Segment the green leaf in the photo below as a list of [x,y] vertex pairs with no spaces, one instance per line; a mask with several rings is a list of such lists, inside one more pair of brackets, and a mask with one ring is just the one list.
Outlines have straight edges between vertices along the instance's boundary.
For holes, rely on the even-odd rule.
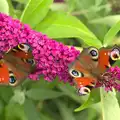
[[40,114],[41,120],[56,120],[52,118],[50,118],[50,116],[45,115],[47,114],[41,114],[43,113]]
[[21,20],[24,24],[25,23],[29,24],[32,28],[36,26],[42,19],[43,21],[43,19],[46,15],[48,11],[51,4],[52,4],[53,0],[29,0],[29,1],[25,9],[24,10],[22,15],[21,16]]
[[102,114],[101,112],[102,116],[102,120],[119,120],[120,118],[120,109],[117,98],[116,99],[116,94],[114,90],[112,91],[114,92],[108,92],[108,93],[103,89],[101,88],[100,92],[101,94],[101,100]]
[[95,5],[97,6],[101,5],[104,0],[95,0]]
[[29,120],[40,120],[40,118],[35,106],[33,102],[31,101],[33,100],[26,99],[25,103],[24,104],[24,110],[28,119]]
[[6,0],[0,0],[0,12],[4,13],[8,15],[9,15],[9,8],[8,4]]
[[62,12],[49,12],[49,13],[45,19],[38,25],[36,26],[35,30],[42,32],[46,34],[50,37],[53,38],[69,38],[73,37],[81,39],[87,44],[91,46],[101,47],[102,45],[101,43],[91,31],[79,20],[75,17]]
[[61,3],[55,2],[57,3],[53,3],[50,8],[51,8],[51,10],[55,11],[59,10],[63,11],[67,11],[67,7],[68,7],[65,3]]
[[113,66],[117,66],[120,67],[120,60],[119,60],[115,62]]
[[24,103],[25,99],[25,97],[24,92],[19,89],[15,89],[17,90],[14,90],[14,96],[11,98],[10,102],[13,103],[19,103],[21,105]]
[[88,115],[87,115],[89,119],[90,120],[98,120],[97,117],[98,119],[98,114],[96,110],[92,108],[88,108],[87,111],[88,109]]
[[107,46],[111,44],[112,41],[113,43],[113,39],[118,32],[119,32],[120,28],[120,21],[118,22],[114,25],[113,26],[106,34],[104,38],[104,46]]
[[17,104],[8,104],[5,108],[5,120],[28,120],[25,115],[24,111],[23,106],[20,105],[16,103]]
[[21,4],[25,4],[30,0],[12,0],[15,1]]
[[94,19],[90,21],[89,22],[89,23],[96,24],[104,24],[110,26],[112,26],[117,23],[120,19],[120,15],[110,15],[112,16],[108,16],[101,18]]
[[78,103],[83,103],[86,99],[87,98],[79,97],[78,96],[77,92],[76,94],[76,89],[75,89],[68,84],[67,83],[65,84],[58,84],[58,88],[68,96],[72,99]]
[[32,88],[34,89],[31,89],[26,92],[26,96],[34,100],[43,100],[56,98],[61,96],[65,94],[61,92],[57,92],[49,89],[37,88],[38,89]]
[[59,100],[56,100],[56,104],[57,104],[59,110],[62,117],[62,120],[75,120],[73,113],[73,112],[70,108],[69,109],[65,103]]
[[13,95],[13,92],[11,87],[5,86],[7,87],[1,86],[0,87],[0,95],[3,100],[7,103],[8,103],[10,99]]
[[94,89],[90,94],[87,101],[84,101],[86,102],[79,107],[80,108],[75,109],[75,112],[77,112],[85,109],[100,101],[99,89],[98,91],[98,89]]
[[11,0],[7,0],[7,2],[9,6],[9,15],[12,17],[17,18],[16,14],[15,13],[14,8],[11,2],[13,2]]
[[3,111],[5,106],[4,107],[4,103],[1,99],[0,102],[0,115]]

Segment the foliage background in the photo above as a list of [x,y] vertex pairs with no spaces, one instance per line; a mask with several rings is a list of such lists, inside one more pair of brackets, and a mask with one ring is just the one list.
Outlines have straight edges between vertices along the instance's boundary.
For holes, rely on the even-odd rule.
[[[29,24],[33,29],[41,32],[48,35],[51,38],[56,39],[56,41],[61,42],[67,45],[74,45],[78,50],[80,47],[93,46],[98,47],[111,45],[120,43],[119,39],[120,21],[120,5],[119,7],[120,1],[118,0],[65,0],[63,3],[63,0],[27,0],[0,0],[0,11],[20,20],[24,23]],[[98,89],[94,89],[89,96],[83,96],[81,97],[77,95],[74,88],[68,84],[64,84],[57,81],[57,79],[50,83],[46,81],[41,77],[40,80],[36,82],[27,79],[22,85],[14,88],[0,86],[0,120],[120,120],[120,110],[119,106],[120,100],[120,93],[114,91],[112,92],[106,93],[102,88]],[[118,63],[119,66],[119,60]]]

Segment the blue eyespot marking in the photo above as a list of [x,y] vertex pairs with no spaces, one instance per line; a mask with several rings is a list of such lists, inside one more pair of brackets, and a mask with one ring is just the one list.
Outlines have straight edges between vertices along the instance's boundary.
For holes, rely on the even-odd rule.
[[30,64],[34,64],[35,63],[33,59],[26,59],[26,62]]
[[89,52],[91,53],[90,54],[93,56],[97,56],[97,51],[93,50]]
[[16,82],[16,78],[14,76],[10,76],[9,81],[12,85],[13,84]]
[[79,72],[75,70],[73,70],[72,73],[74,76],[79,76]]

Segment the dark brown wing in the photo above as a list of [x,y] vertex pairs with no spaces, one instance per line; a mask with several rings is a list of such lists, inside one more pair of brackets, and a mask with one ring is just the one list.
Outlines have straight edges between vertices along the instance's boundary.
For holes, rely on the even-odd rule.
[[93,47],[88,47],[90,48],[84,48],[82,52],[80,54],[78,58],[72,63],[71,63],[70,67],[72,67],[76,61],[80,61],[79,62],[84,69],[90,72],[97,67],[98,61],[98,59],[99,53],[97,49]]
[[27,77],[30,73],[34,72],[35,68],[35,63],[33,58],[32,51],[28,50],[27,49],[28,49],[28,45],[24,44],[22,45],[25,45],[26,49],[24,48],[24,50],[18,49],[20,48],[16,49],[16,47],[12,49],[8,52],[5,54],[3,58],[8,67],[9,71],[11,71],[14,75],[16,79],[16,81],[13,85],[12,83],[12,86],[16,86],[17,85],[27,78]]
[[97,77],[92,74],[93,69],[95,69],[96,68],[98,63],[98,59],[99,53],[97,49],[93,47],[88,47],[90,48],[84,48],[82,52],[81,52],[79,56],[69,67],[69,72],[70,74],[73,78],[77,88],[80,95],[84,95],[90,92],[91,89],[95,86],[97,79]]

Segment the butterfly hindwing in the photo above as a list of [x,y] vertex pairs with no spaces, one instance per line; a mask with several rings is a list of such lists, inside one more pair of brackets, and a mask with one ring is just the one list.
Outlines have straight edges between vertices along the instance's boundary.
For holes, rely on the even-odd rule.
[[11,49],[7,52],[4,55],[2,60],[5,65],[7,66],[6,70],[7,70],[9,74],[9,78],[8,80],[4,79],[9,83],[5,83],[10,85],[12,86],[15,86],[22,82],[26,77],[27,79],[27,76],[35,70],[35,64],[34,57],[33,57],[31,48],[28,44],[22,43]]

